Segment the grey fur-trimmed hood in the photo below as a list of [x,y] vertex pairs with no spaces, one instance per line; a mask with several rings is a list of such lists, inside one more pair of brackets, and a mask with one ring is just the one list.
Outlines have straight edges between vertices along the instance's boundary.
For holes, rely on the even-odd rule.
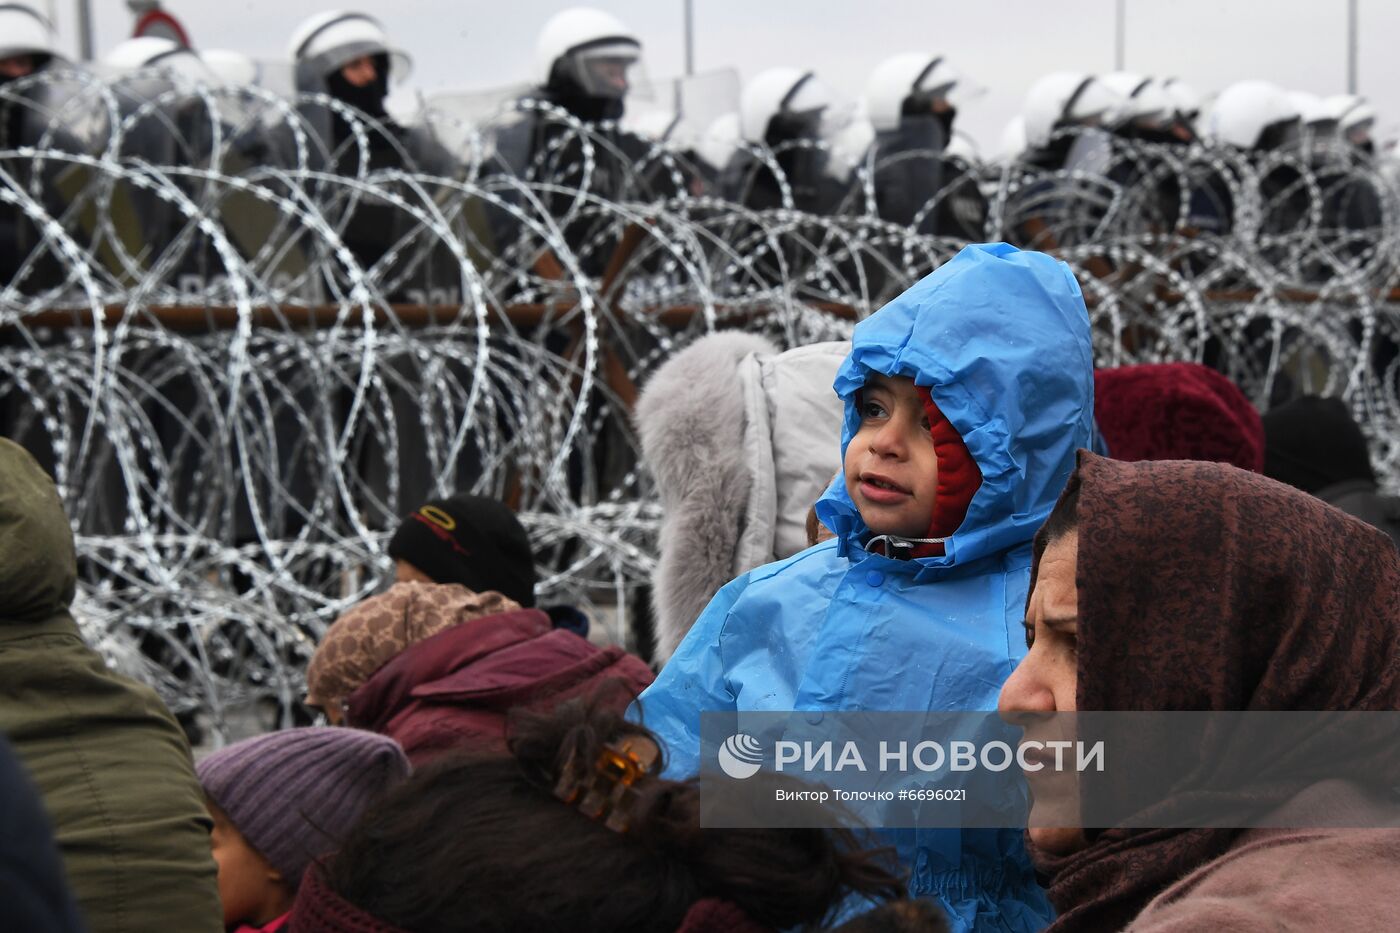
[[842,406],[830,385],[850,346],[845,343],[816,344],[780,353],[772,341],[754,334],[729,331],[704,336],[660,367],[643,389],[635,414],[644,461],[654,477],[663,512],[659,559],[654,581],[657,662],[669,658],[715,593],[731,579],[757,566],[793,554],[805,547],[805,514],[839,468]]

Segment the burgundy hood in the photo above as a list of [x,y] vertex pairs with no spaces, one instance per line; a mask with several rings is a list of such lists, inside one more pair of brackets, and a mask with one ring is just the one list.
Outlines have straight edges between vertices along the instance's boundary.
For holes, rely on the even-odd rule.
[[609,680],[617,680],[627,689],[617,690],[615,703],[620,713],[655,676],[643,661],[615,646],[601,648],[569,631],[552,628],[549,616],[534,608],[478,618],[456,625],[408,648],[382,667],[348,698],[347,723],[398,739],[415,765],[444,751],[460,748],[504,749],[507,711],[518,706],[543,711],[573,697],[586,696]]

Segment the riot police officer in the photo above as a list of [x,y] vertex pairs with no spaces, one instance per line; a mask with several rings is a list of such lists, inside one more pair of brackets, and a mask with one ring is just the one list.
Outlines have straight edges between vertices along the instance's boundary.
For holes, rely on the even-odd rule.
[[[38,76],[63,57],[56,51],[52,24],[31,6],[21,3],[0,4],[0,151],[39,145],[73,151],[82,148],[61,126],[53,126],[43,113],[52,110],[52,100],[44,101],[53,85]],[[13,284],[28,260],[28,268],[19,287],[26,291],[54,284],[63,273],[53,255],[31,256],[40,239],[36,227],[18,205],[0,204],[0,283]],[[4,159],[4,168],[18,186],[32,192],[35,171],[45,176],[37,194],[51,213],[61,212],[62,205],[55,201],[51,178],[62,166],[17,157]]]
[[741,94],[739,120],[740,136],[747,145],[735,151],[720,180],[722,195],[757,211],[789,205],[804,212],[821,215],[834,213],[851,188],[849,176],[832,160],[827,142],[834,134],[827,119],[837,100],[833,92],[813,71],[778,66],[761,72],[746,84]]
[[[408,55],[392,45],[382,25],[373,17],[359,12],[327,11],[307,19],[294,32],[289,44],[302,116],[320,138],[320,156],[327,171],[351,179],[364,180],[377,173],[393,170],[446,177],[456,173],[450,156],[427,131],[403,126],[387,112],[386,103],[391,81],[405,78],[413,65]],[[348,186],[330,194],[344,203],[351,216],[340,215],[341,237],[362,269],[371,268],[411,231],[407,218],[374,193],[360,192],[352,199]],[[406,284],[386,275],[387,291],[407,294]],[[344,106],[329,106],[314,95],[325,95]]]
[[1062,130],[1078,129],[1082,130],[1115,125],[1123,104],[1123,98],[1094,75],[1074,72],[1056,72],[1037,80],[1028,92],[1023,111],[1026,151],[1024,160],[1038,167],[1050,170],[1066,168],[1074,162],[1073,150],[1082,137]]
[[877,212],[881,218],[905,225],[916,224],[921,232],[972,242],[984,239],[987,205],[964,161],[948,156],[957,110],[954,94],[963,80],[942,56],[911,52],[888,59],[875,69],[866,85],[865,111],[875,133],[873,160],[874,184]]

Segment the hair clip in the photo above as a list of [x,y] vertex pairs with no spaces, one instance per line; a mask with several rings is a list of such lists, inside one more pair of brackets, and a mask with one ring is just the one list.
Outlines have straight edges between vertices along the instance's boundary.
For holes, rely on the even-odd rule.
[[633,806],[638,796],[635,784],[643,778],[651,775],[660,758],[660,747],[652,738],[642,735],[628,735],[603,746],[591,769],[580,768],[576,760],[577,752],[572,753],[554,790],[555,796],[566,804],[575,805],[580,812],[592,819],[601,819],[606,828],[624,834],[630,827]]

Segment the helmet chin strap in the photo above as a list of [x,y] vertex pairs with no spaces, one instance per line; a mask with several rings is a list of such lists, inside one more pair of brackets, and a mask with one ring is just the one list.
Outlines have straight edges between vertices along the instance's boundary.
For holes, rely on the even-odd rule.
[[912,551],[917,544],[936,543],[944,543],[952,537],[908,538],[891,534],[885,534],[872,537],[867,543],[866,550],[871,551],[876,542],[884,542],[884,556],[894,556],[892,552],[896,548],[903,548]]

